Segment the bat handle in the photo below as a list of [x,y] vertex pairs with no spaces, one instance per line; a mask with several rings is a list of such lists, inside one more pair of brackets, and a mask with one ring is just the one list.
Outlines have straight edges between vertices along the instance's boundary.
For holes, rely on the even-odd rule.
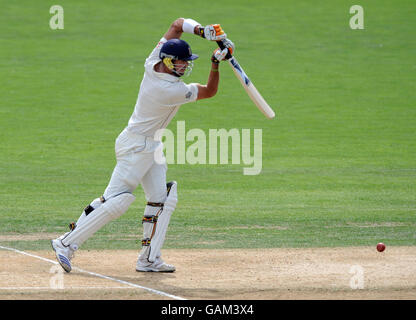
[[[216,41],[220,49],[223,50],[225,49],[225,47],[222,41],[223,40],[218,40],[220,41]],[[232,55],[228,52],[225,58],[225,59],[229,59],[232,58]]]

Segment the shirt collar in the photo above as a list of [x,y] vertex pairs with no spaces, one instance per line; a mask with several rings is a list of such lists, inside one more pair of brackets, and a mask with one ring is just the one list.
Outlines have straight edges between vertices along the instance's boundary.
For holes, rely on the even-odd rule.
[[177,82],[181,80],[180,77],[175,76],[171,74],[165,73],[157,72],[154,70],[154,66],[160,61],[158,61],[153,64],[151,69],[153,74],[157,77],[163,80],[165,80],[171,82]]

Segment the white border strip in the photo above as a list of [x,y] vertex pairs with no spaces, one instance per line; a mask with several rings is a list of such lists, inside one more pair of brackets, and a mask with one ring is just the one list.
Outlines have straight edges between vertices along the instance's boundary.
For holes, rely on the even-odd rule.
[[110,289],[132,289],[134,290],[138,288],[122,286],[109,287],[99,286],[70,286],[72,287],[59,288],[57,289],[49,287],[0,287],[0,290],[52,290],[63,290],[61,291],[68,290],[92,290],[103,289],[101,290]]
[[99,290],[114,289],[125,289],[134,290],[138,289],[133,287],[119,286],[110,287],[100,286],[69,286],[71,287],[59,288],[57,289],[49,287],[0,287],[0,290],[26,290],[30,291],[35,290],[57,290],[61,291],[70,290],[96,290],[101,289]]
[[[84,273],[98,277],[104,279],[117,282],[131,287],[136,288],[142,289],[158,295],[165,296],[177,300],[187,300],[187,299],[177,296],[169,294],[165,292],[150,288],[142,286],[129,282],[115,278],[84,270],[73,266],[73,270],[77,270],[79,272]],[[58,262],[45,258],[22,251],[12,248],[1,246],[0,245],[0,249],[11,251],[24,255],[44,261],[50,263],[57,265]]]

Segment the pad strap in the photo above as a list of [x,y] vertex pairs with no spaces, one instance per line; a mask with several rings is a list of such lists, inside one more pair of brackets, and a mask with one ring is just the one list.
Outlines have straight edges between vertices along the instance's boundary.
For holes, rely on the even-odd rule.
[[[86,215],[90,214],[95,208],[90,204],[86,206],[84,210],[85,214]],[[100,196],[99,200],[101,203],[105,203],[106,199],[105,200],[104,196]]]
[[164,205],[164,203],[148,202],[147,201],[147,205],[153,207],[163,207]]
[[154,215],[156,216],[144,216],[142,220],[142,225],[144,222],[151,223],[157,223],[158,217],[158,215]]
[[146,247],[150,246],[151,242],[151,239],[150,238],[146,238],[142,240],[142,247]]

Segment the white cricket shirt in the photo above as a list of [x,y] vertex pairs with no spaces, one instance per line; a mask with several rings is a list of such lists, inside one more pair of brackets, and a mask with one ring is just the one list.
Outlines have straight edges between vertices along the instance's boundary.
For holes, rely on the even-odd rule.
[[169,123],[179,109],[180,105],[190,102],[196,101],[198,93],[198,88],[196,83],[186,84],[178,77],[165,73],[159,73],[154,70],[154,66],[160,61],[159,54],[161,47],[167,40],[163,37],[155,48],[146,60],[144,65],[145,71],[143,79],[141,83],[139,92],[134,111],[128,123],[128,129],[133,132],[141,135],[154,137],[155,132],[159,129],[166,128]]

